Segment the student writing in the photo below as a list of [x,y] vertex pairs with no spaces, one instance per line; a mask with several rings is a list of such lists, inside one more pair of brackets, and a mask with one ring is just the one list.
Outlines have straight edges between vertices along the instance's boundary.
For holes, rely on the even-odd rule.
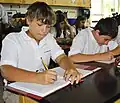
[[[106,18],[104,19],[100,19],[94,28],[95,29],[93,29],[89,27],[83,30],[79,31],[77,36],[74,39],[72,45],[70,49],[69,55],[71,60],[74,62],[86,62],[90,61],[105,60],[109,60],[113,59],[114,56],[120,54],[120,48],[116,42],[112,40],[117,36],[118,29],[118,25],[116,20],[112,18]],[[107,49],[109,46],[109,51],[107,51]]]
[[42,2],[36,2],[34,3],[28,7],[26,15],[26,20],[29,27],[23,27],[20,33],[9,33],[3,41],[3,45],[1,53],[1,64],[2,68],[1,70],[3,77],[9,81],[27,82],[34,83],[42,84],[46,85],[47,84],[54,83],[57,77],[57,73],[55,71],[49,70],[37,73],[35,72],[40,68],[44,68],[44,67],[41,61],[41,57],[45,62],[48,67],[50,59],[51,58],[56,62],[64,69],[65,69],[65,80],[69,80],[70,77],[71,79],[71,83],[75,82],[78,83],[82,75],[78,72],[73,64],[66,55],[65,55],[63,50],[57,45],[56,41],[53,37],[49,32],[50,28],[55,22],[55,16],[54,12],[46,3]]

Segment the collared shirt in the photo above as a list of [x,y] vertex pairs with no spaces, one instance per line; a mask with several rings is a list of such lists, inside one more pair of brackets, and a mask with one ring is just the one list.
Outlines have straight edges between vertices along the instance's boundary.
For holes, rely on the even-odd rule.
[[39,43],[39,46],[37,43],[34,39],[30,38],[26,33],[26,32],[28,29],[27,27],[23,27],[21,31],[22,32],[16,33],[11,33],[6,36],[6,37],[3,41],[3,45],[1,53],[1,65],[6,64],[10,65],[27,70],[31,71],[35,71],[39,69],[44,68],[44,67],[41,61],[41,57],[48,66],[49,64],[50,58],[51,58],[55,61],[56,58],[60,55],[64,53],[64,52],[59,46],[56,42],[52,35],[50,33],[43,38]]
[[111,50],[115,49],[118,45],[116,42],[111,40],[108,44],[109,45],[105,45],[99,46],[99,45],[95,39],[92,33],[92,31],[93,29],[89,27],[87,28],[82,30],[78,32],[78,36],[77,34],[76,36],[73,40],[73,42],[69,52],[69,55],[72,55],[80,53],[85,54],[90,54],[103,53],[107,51],[107,47],[109,47],[110,51]]

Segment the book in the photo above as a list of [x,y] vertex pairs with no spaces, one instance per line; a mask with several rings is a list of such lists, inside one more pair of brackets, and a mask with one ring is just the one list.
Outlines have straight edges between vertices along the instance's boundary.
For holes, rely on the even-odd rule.
[[114,63],[116,58],[112,58],[114,59],[107,61],[108,60],[105,61],[100,60],[102,61],[95,61],[98,62],[108,64]]
[[[57,81],[56,80],[53,84],[45,85],[38,84],[32,83],[18,82],[16,82],[8,84],[8,87],[13,88],[17,90],[18,90],[29,93],[30,94],[36,95],[37,96],[44,97],[51,94],[52,93],[70,84],[70,81],[65,81],[63,75],[64,77],[64,71],[66,71],[59,67],[52,69],[55,70],[57,73],[58,74]],[[80,69],[77,69],[79,72],[83,74],[83,78],[93,73],[93,71]]]

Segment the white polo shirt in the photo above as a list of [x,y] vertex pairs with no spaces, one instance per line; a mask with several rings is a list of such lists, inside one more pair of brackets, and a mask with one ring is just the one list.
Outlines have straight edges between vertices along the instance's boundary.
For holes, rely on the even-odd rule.
[[78,32],[78,33],[74,39],[73,38],[73,42],[69,52],[69,55],[72,55],[80,53],[85,54],[89,54],[102,53],[107,51],[107,47],[111,48],[109,49],[111,50],[115,49],[118,45],[115,41],[111,41],[107,44],[109,45],[105,45],[99,46],[94,37],[91,31],[94,29],[88,27],[88,28],[82,30]]
[[50,61],[50,56],[55,62],[55,60],[59,55],[64,54],[64,52],[59,46],[56,42],[52,35],[50,33],[46,36],[40,41],[39,46],[36,41],[28,36],[25,31],[29,30],[28,29],[27,27],[23,27],[21,32],[17,33],[12,33],[8,34],[4,40],[3,41],[3,45],[1,53],[1,65],[6,64],[10,65],[27,70],[31,71],[35,71],[39,69],[44,68],[44,67],[41,61],[41,57],[48,66]]

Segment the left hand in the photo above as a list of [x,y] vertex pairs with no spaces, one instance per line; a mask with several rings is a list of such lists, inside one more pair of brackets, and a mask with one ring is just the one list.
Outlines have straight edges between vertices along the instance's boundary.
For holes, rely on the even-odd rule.
[[82,78],[82,74],[80,73],[75,69],[67,69],[64,74],[64,77],[66,81],[69,81],[70,80],[72,85],[73,83],[74,85],[74,81],[77,85],[79,83],[81,78]]

